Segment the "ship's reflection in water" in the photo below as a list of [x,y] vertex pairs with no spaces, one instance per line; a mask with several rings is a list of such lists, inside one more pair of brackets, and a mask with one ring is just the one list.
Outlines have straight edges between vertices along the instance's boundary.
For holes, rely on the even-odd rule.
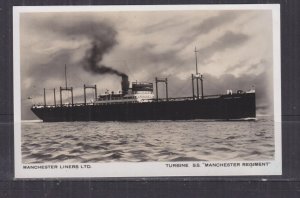
[[75,122],[53,123],[34,123],[27,122],[22,124],[22,149],[23,163],[51,163],[66,162],[70,163],[115,162],[135,162],[158,161],[162,162],[166,161],[235,160],[272,160],[274,157],[274,124],[271,117],[259,117],[257,121],[216,121],[203,121],[199,120],[187,121],[131,122]]

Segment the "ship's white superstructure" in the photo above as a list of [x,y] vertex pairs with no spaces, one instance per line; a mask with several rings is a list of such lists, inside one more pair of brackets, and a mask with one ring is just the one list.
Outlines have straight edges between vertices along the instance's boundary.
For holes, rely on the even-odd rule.
[[99,95],[97,99],[94,103],[103,104],[107,104],[126,103],[135,103],[152,102],[154,98],[153,89],[153,84],[151,83],[142,83],[134,82],[132,84],[132,88],[126,89],[126,93],[121,93],[115,94],[114,92],[110,93],[107,92],[104,94]]

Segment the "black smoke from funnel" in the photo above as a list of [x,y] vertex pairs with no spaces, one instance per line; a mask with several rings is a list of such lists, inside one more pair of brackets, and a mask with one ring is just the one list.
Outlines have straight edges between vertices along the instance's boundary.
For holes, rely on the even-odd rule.
[[113,28],[109,27],[107,27],[104,35],[99,36],[95,36],[94,39],[91,44],[91,48],[87,50],[85,56],[83,60],[83,65],[85,70],[90,72],[94,74],[114,74],[122,77],[123,76],[127,76],[126,74],[110,67],[102,64],[101,62],[102,62],[104,54],[109,53],[112,48],[117,44],[116,38],[115,38],[117,33]]

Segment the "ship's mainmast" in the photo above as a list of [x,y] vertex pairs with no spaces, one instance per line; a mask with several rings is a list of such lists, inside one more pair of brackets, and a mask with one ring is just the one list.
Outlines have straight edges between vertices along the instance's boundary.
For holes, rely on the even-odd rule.
[[201,83],[201,100],[202,99],[204,99],[203,90],[203,75],[198,72],[198,60],[197,56],[198,50],[197,52],[196,46],[194,51],[195,53],[196,72],[196,75],[192,74],[192,83],[193,99],[195,99],[194,90],[194,80],[196,80],[196,84],[197,98],[198,99],[200,98],[199,95],[199,79]]
[[67,68],[65,63],[65,88],[69,87],[67,85]]
[[67,67],[65,63],[65,87],[60,87],[60,106],[63,106],[62,101],[62,93],[63,91],[67,91],[71,92],[71,101],[72,107],[74,103],[73,98],[73,87],[68,87],[67,82]]

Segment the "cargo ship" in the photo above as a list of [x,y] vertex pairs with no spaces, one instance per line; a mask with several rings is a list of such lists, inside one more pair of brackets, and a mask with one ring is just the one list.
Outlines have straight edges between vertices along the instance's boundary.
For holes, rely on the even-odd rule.
[[[185,97],[179,97],[173,98],[168,96],[168,78],[155,78],[155,88],[156,94],[154,94],[154,82],[132,82],[131,87],[127,75],[122,74],[121,91],[117,93],[111,92],[107,92],[97,95],[97,85],[91,86],[84,85],[83,88],[84,103],[73,103],[73,87],[68,87],[66,78],[65,86],[59,88],[60,103],[56,104],[56,92],[54,88],[54,104],[50,105],[46,104],[46,96],[44,88],[44,104],[40,105],[35,104],[30,108],[37,117],[45,122],[59,122],[82,121],[127,121],[150,120],[184,120],[201,119],[224,120],[255,120],[256,116],[256,107],[255,90],[251,89],[247,91],[237,90],[236,91],[228,90],[226,94],[208,95],[203,95],[203,75],[198,73],[197,56],[196,57],[196,73],[191,75],[191,85],[192,91],[191,96]],[[62,103],[62,92],[66,91],[71,92],[71,103]],[[158,85],[162,83],[165,85],[166,94],[164,98],[158,97]],[[87,102],[86,89],[94,89],[94,101]]]

